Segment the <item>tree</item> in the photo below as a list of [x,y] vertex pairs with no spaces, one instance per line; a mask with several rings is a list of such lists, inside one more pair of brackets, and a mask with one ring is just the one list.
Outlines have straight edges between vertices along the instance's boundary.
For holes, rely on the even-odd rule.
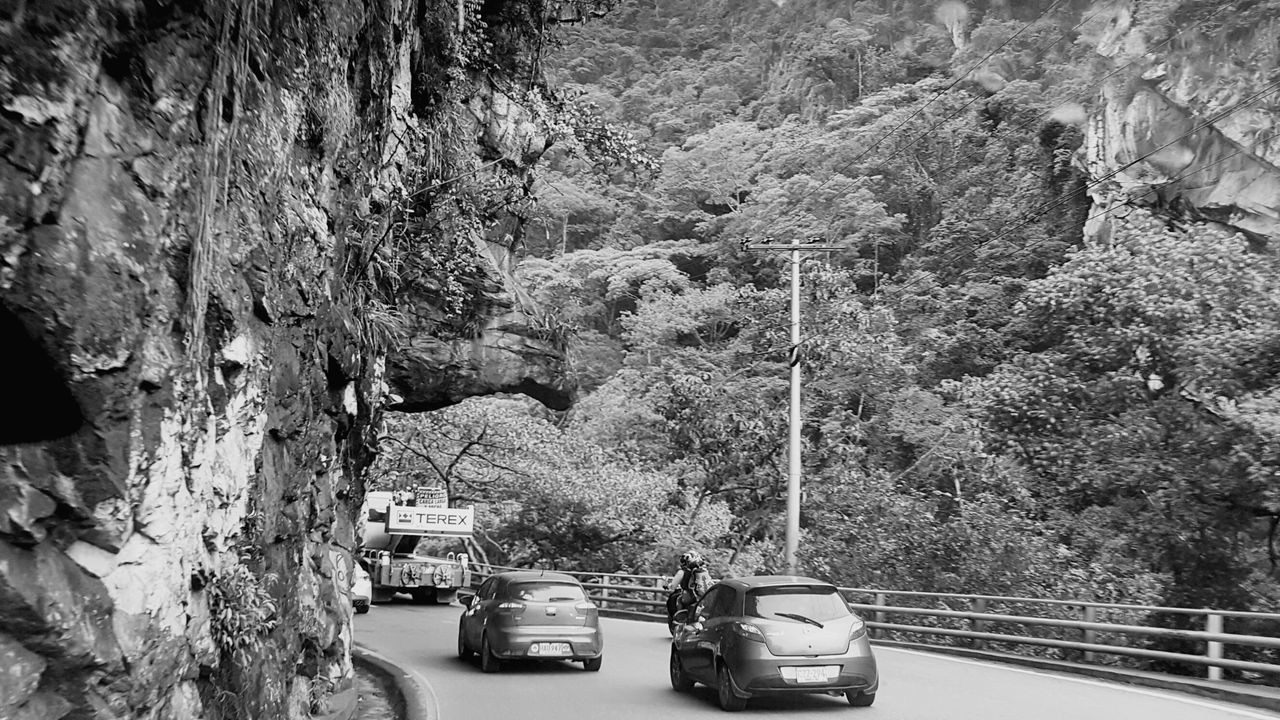
[[1051,504],[1081,513],[1099,506],[1123,511],[1108,517],[1114,532],[1128,536],[1150,567],[1170,573],[1169,604],[1247,605],[1241,584],[1250,572],[1249,554],[1234,550],[1247,537],[1256,536],[1256,518],[1270,516],[1268,480],[1274,472],[1250,423],[1235,422],[1218,407],[1274,386],[1276,372],[1271,360],[1280,344],[1280,302],[1273,290],[1279,277],[1275,263],[1250,254],[1243,239],[1201,226],[1169,228],[1142,211],[1116,224],[1111,244],[1079,251],[1052,276],[1031,284],[1021,306],[1028,343],[1041,349],[1022,354],[976,385],[998,443],[1019,455],[1037,476],[1036,488]]

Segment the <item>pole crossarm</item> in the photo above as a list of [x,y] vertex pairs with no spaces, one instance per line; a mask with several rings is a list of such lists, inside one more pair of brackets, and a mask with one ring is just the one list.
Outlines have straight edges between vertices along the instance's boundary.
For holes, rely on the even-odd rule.
[[835,245],[823,245],[808,243],[785,244],[769,243],[750,243],[743,246],[746,250],[753,251],[837,251],[847,249],[847,246]]

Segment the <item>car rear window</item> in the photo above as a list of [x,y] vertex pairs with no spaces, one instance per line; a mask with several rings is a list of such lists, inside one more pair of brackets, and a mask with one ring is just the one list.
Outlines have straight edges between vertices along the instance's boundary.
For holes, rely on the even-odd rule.
[[510,597],[517,599],[535,602],[581,601],[586,599],[583,589],[577,585],[562,583],[539,581],[525,582],[513,584],[510,589]]
[[788,613],[800,615],[816,621],[823,622],[849,616],[850,611],[844,600],[835,588],[827,586],[780,586],[748,590],[745,600],[744,614],[748,616],[767,618],[779,617],[778,613]]

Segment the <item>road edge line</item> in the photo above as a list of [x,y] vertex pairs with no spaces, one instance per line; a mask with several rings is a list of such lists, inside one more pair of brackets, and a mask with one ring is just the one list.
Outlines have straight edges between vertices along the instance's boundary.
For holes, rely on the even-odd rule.
[[404,704],[405,720],[441,720],[437,696],[427,679],[416,672],[405,668],[357,642],[353,642],[351,646],[352,663],[361,663],[390,679],[400,694]]

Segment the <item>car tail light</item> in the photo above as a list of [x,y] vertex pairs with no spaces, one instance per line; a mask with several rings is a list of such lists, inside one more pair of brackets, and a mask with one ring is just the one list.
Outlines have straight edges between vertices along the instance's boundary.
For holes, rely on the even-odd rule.
[[579,602],[574,606],[575,610],[581,611],[583,612],[597,609],[597,607],[594,603],[590,602]]
[[761,630],[753,624],[742,622],[734,622],[731,627],[732,631],[745,639],[758,642],[765,642],[765,638]]
[[524,609],[525,605],[519,602],[507,601],[509,602],[504,602],[498,605],[498,610],[511,610]]
[[855,617],[850,629],[849,637],[851,641],[858,639],[865,635],[867,631],[865,622],[860,618]]

